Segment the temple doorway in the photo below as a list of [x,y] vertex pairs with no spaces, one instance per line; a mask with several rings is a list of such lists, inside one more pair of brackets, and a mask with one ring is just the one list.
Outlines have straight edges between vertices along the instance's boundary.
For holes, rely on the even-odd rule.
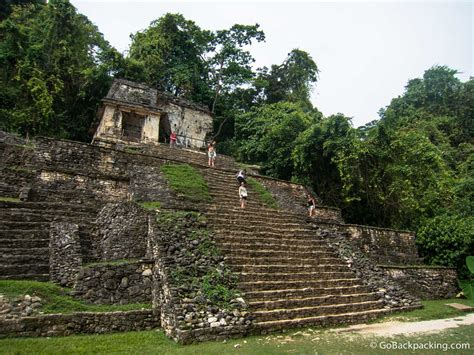
[[169,120],[168,114],[164,113],[162,113],[160,117],[159,134],[159,142],[165,143],[169,143],[169,139],[171,132],[171,126]]
[[143,131],[143,127],[145,119],[145,116],[132,112],[126,112],[122,111],[122,137],[125,139],[135,141],[139,141],[142,139]]

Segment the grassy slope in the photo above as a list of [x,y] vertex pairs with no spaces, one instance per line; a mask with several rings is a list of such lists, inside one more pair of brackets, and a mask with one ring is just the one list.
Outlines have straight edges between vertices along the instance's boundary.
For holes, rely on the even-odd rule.
[[151,308],[151,304],[137,304],[115,305],[92,305],[84,303],[76,299],[69,295],[69,289],[63,288],[51,283],[46,282],[28,281],[0,280],[0,293],[11,299],[21,295],[27,294],[31,296],[37,296],[41,298],[43,306],[40,310],[45,313],[68,313],[85,311],[96,312],[119,311],[147,308]]
[[161,166],[161,171],[163,172],[171,187],[177,194],[182,195],[187,199],[193,202],[206,202],[211,201],[211,196],[210,196],[207,184],[204,179],[198,171],[189,165],[185,164],[169,164]]
[[269,191],[258,181],[256,179],[249,177],[247,181],[252,190],[257,194],[255,195],[259,195],[261,201],[266,205],[271,208],[278,208],[278,205],[276,201]]
[[[0,340],[0,353],[7,354],[66,354],[70,353],[125,354],[221,354],[229,353],[244,354],[285,354],[289,353],[300,354],[379,354],[383,353],[406,354],[411,352],[404,350],[386,350],[380,349],[384,344],[395,341],[401,343],[409,341],[413,343],[425,343],[430,341],[440,343],[470,343],[471,349],[474,349],[474,333],[468,325],[451,330],[447,330],[437,334],[429,334],[421,336],[399,336],[388,338],[371,336],[351,335],[344,333],[335,333],[330,331],[310,330],[265,336],[254,336],[243,339],[230,340],[226,342],[209,342],[185,346],[179,345],[170,340],[160,331],[133,332],[104,335],[75,336],[56,338],[48,338],[6,339]],[[413,354],[455,354],[464,352],[448,352],[432,350],[427,351],[417,350]],[[241,344],[237,349],[233,346]]]

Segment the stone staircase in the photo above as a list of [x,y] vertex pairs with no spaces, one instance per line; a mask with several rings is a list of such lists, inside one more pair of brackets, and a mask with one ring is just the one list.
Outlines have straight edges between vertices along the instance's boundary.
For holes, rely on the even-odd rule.
[[259,333],[292,327],[312,325],[362,322],[376,317],[386,312],[379,294],[370,291],[328,245],[326,240],[306,222],[308,217],[288,211],[275,210],[264,206],[250,188],[246,209],[239,208],[238,187],[234,174],[216,169],[203,169],[202,172],[208,183],[213,200],[206,213],[210,222],[216,233],[216,242],[226,257],[226,262],[239,276],[238,288],[245,293],[245,298],[255,319],[254,326]]
[[[134,144],[130,142],[112,143],[96,137],[94,144],[104,147],[111,148],[115,148],[118,146],[123,145],[122,149],[126,151],[150,155],[192,164],[207,166],[208,164],[208,158],[207,154],[204,150],[176,147],[171,148],[168,144],[146,145]],[[238,165],[236,164],[234,159],[228,156],[219,154],[219,151],[216,160],[216,167],[223,169],[238,169]]]
[[0,201],[0,256],[0,279],[28,279],[44,281],[49,279],[49,235],[50,223],[54,221],[65,221],[78,223],[82,246],[85,250],[90,248],[90,233],[93,226],[96,210],[93,206],[73,204],[48,202],[12,202]]

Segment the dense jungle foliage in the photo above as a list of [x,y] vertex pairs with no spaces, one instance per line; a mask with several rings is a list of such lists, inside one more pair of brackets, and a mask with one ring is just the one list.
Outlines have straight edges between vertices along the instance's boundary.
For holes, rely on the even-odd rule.
[[9,0],[0,5],[0,129],[27,135],[43,135],[87,141],[91,136],[90,128],[98,106],[114,77],[143,82],[182,97],[207,105],[215,117],[214,128],[219,152],[233,155],[241,161],[261,165],[263,174],[307,184],[328,204],[340,207],[347,222],[416,230],[420,249],[428,262],[461,267],[464,256],[474,253],[474,147],[473,143],[474,79],[462,83],[456,76],[457,71],[445,66],[434,66],[426,70],[423,77],[409,80],[404,93],[379,112],[380,119],[358,128],[352,127],[351,118],[340,114],[324,117],[310,101],[310,93],[318,79],[318,66],[308,53],[299,49],[292,49],[283,63],[257,69],[252,68],[251,45],[265,40],[265,35],[258,25],[235,25],[228,29],[208,31],[179,14],[167,14],[154,21],[144,30],[131,35],[131,44],[127,55],[123,56],[108,43],[95,25],[82,15],[66,0],[34,1]]

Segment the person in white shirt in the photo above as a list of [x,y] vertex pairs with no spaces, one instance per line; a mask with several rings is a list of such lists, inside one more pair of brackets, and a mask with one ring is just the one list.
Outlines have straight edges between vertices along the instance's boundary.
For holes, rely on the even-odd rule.
[[239,196],[240,200],[241,208],[244,209],[246,204],[247,196],[248,195],[246,187],[244,182],[241,182],[238,192],[239,192]]

